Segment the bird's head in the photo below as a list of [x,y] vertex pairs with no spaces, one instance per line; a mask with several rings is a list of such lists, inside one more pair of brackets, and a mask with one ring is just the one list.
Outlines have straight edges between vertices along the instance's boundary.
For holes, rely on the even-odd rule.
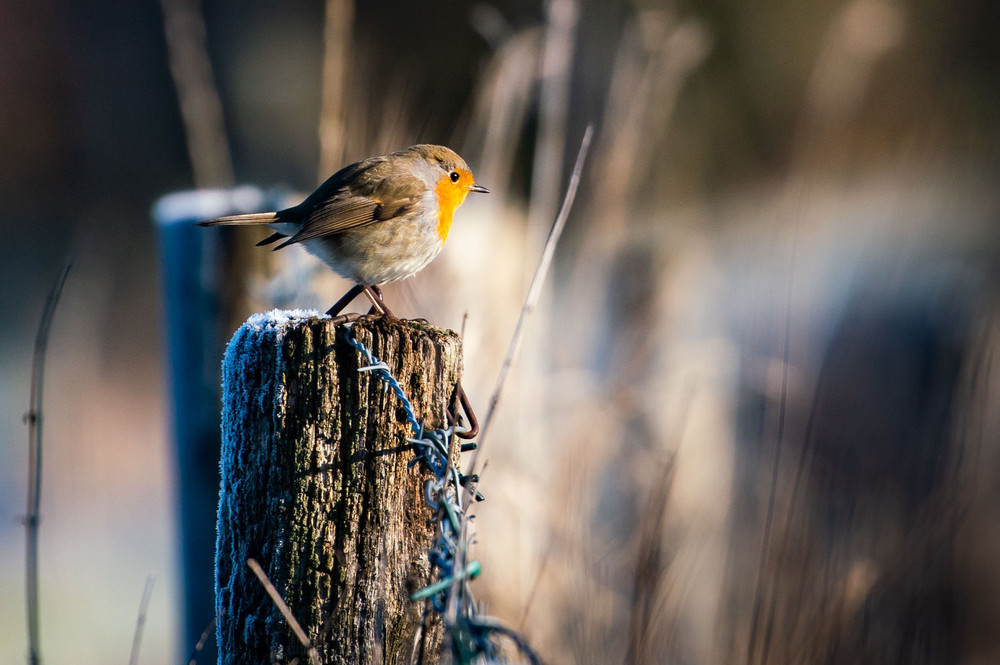
[[455,211],[464,201],[469,193],[490,193],[487,188],[476,183],[470,168],[459,155],[447,147],[420,143],[401,152],[411,153],[424,163],[424,174],[435,194],[439,209],[438,232],[442,242],[447,238]]

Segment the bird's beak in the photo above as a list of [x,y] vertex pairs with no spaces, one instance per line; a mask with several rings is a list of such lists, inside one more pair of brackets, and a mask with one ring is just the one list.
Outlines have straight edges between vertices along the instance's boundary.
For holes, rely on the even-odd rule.
[[489,189],[483,186],[478,184],[474,184],[468,188],[468,192],[485,193],[490,193]]

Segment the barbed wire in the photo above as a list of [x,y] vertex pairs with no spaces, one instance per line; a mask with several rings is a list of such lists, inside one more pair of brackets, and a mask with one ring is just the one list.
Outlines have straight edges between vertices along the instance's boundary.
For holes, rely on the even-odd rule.
[[[479,560],[468,561],[467,552],[474,540],[473,536],[461,537],[463,522],[472,518],[463,510],[460,499],[461,489],[468,481],[475,482],[476,478],[464,476],[452,462],[451,444],[456,433],[467,429],[457,425],[441,429],[427,430],[415,413],[412,404],[386,362],[375,357],[370,349],[354,337],[351,323],[342,326],[345,341],[362,354],[365,364],[357,369],[361,373],[370,372],[395,394],[402,406],[414,434],[406,440],[414,446],[415,456],[408,466],[420,463],[434,476],[426,481],[424,492],[425,503],[435,512],[437,534],[429,552],[429,561],[438,570],[437,581],[412,593],[410,597],[413,602],[429,599],[433,610],[443,616],[446,628],[450,634],[453,656],[464,665],[483,656],[491,659],[501,657],[502,650],[497,638],[507,636],[532,665],[541,665],[541,661],[522,636],[491,618],[479,615],[469,583],[481,573]],[[446,613],[450,600],[456,595],[458,611],[450,621]],[[458,450],[465,452],[476,448],[476,443],[462,443]]]

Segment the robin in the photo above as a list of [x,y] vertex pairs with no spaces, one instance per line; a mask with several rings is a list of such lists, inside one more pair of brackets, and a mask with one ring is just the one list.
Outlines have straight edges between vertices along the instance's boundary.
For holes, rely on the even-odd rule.
[[300,204],[280,211],[227,216],[199,222],[199,226],[236,225],[266,225],[275,232],[259,244],[260,246],[282,241],[274,250],[300,243],[338,274],[356,282],[355,286],[327,312],[333,317],[363,291],[368,296],[377,312],[392,316],[382,298],[380,285],[410,277],[430,263],[441,250],[450,231],[455,211],[471,192],[489,193],[487,188],[477,184],[467,164],[458,154],[444,146],[421,144],[387,155],[369,158],[345,167],[330,177]]

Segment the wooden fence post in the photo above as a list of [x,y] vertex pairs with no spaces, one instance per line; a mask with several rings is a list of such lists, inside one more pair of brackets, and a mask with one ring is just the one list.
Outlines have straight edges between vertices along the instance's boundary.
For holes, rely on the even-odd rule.
[[[433,540],[432,510],[424,502],[424,483],[431,475],[418,465],[408,467],[414,456],[405,440],[411,433],[397,397],[369,372],[359,372],[360,353],[344,341],[345,328],[335,328],[329,319],[292,311],[253,316],[231,339],[224,362],[222,481],[219,509],[216,584],[220,665],[309,662],[305,650],[246,563],[256,558],[316,647],[323,664],[412,663],[419,654],[425,663],[437,663],[443,628],[437,615],[424,616],[426,604],[410,602],[409,594],[433,581],[427,551]],[[427,427],[441,427],[461,372],[461,343],[457,334],[419,323],[366,317],[352,326],[351,334],[388,365]]]

